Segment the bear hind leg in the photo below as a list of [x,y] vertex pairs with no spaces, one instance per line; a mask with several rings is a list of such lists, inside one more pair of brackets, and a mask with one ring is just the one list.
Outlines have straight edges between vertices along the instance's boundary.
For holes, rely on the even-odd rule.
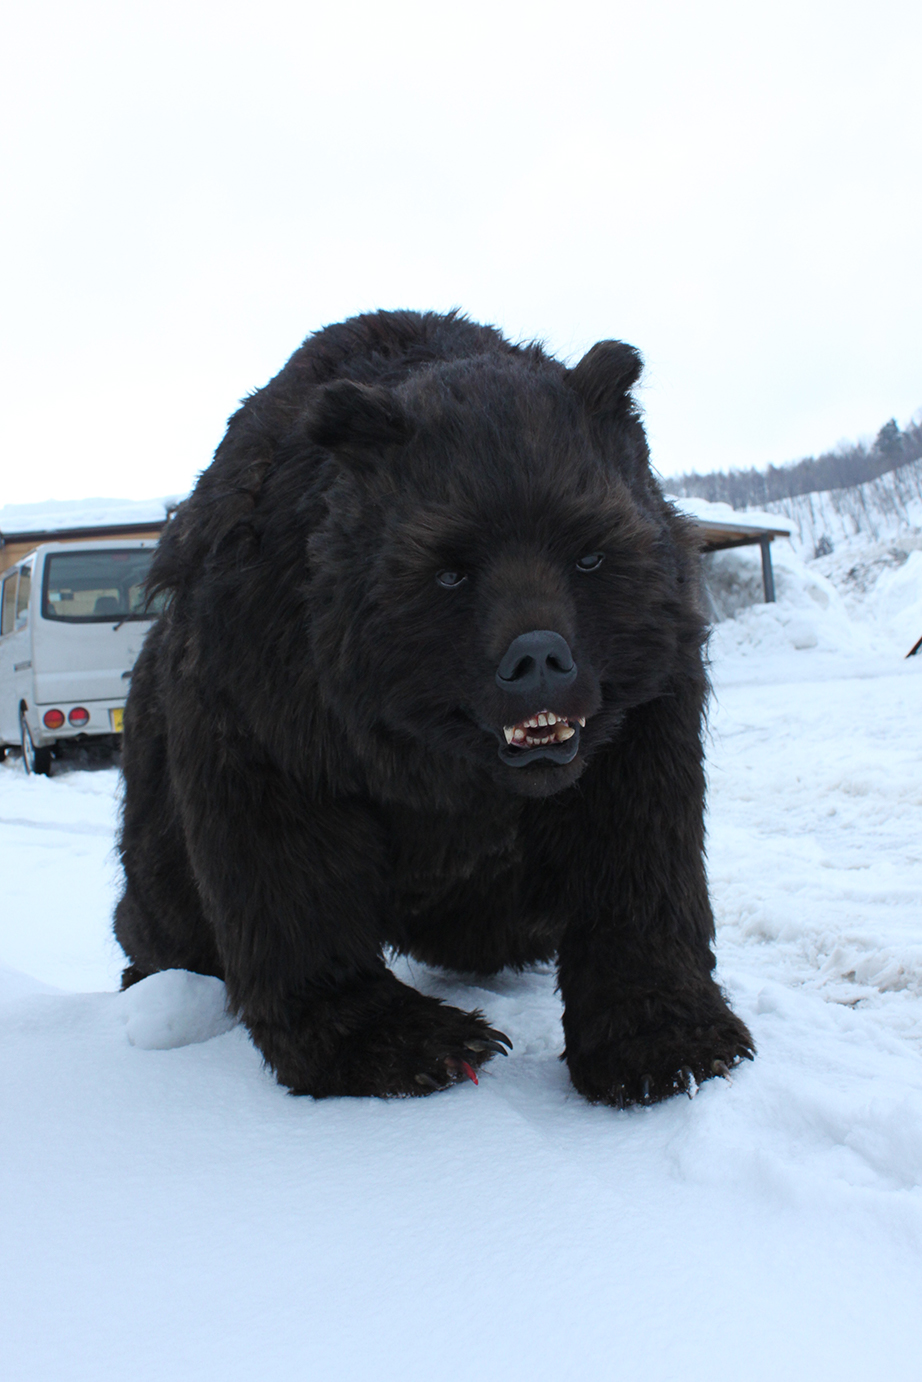
[[[122,974],[121,986],[123,990],[161,970],[179,968],[220,978],[224,977],[217,953],[204,919],[199,909],[192,915],[177,905],[180,898],[175,895],[158,898],[159,906],[152,908],[141,903],[129,882],[115,909],[114,933],[129,961]],[[187,904],[193,899],[182,898]]]

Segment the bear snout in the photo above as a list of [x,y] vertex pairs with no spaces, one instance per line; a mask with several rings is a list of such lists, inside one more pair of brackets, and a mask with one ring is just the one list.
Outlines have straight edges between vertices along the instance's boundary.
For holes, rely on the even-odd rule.
[[534,630],[514,638],[500,661],[495,675],[497,684],[507,693],[531,697],[546,693],[548,702],[576,680],[578,670],[567,642],[559,633],[548,630]]

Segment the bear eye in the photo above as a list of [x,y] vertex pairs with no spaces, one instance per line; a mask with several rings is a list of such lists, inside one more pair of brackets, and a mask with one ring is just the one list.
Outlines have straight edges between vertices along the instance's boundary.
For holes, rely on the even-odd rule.
[[438,573],[436,578],[439,584],[445,588],[455,588],[466,580],[466,576],[464,573],[452,570],[443,570]]
[[576,563],[578,570],[585,572],[592,571],[598,568],[604,559],[604,553],[596,552],[582,556]]

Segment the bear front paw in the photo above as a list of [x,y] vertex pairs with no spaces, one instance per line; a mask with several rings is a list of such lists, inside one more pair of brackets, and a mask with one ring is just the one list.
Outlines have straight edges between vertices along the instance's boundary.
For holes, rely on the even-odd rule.
[[491,1027],[479,1012],[464,1012],[391,980],[382,990],[368,992],[364,1004],[354,993],[340,1005],[328,1001],[323,1012],[308,1013],[301,1021],[283,1030],[250,1026],[253,1037],[281,1082],[293,1092],[318,1098],[338,1096],[424,1096],[468,1079],[478,1084],[477,1072],[495,1053],[506,1055],[513,1042],[501,1032]]
[[748,1028],[728,1009],[726,1018],[708,1025],[685,1029],[672,1025],[608,1040],[588,1048],[574,1048],[570,1040],[565,1055],[574,1085],[588,1100],[624,1109],[639,1104],[654,1104],[681,1093],[693,1097],[699,1085],[716,1076],[730,1080],[730,1071],[744,1059],[754,1059],[755,1047]]

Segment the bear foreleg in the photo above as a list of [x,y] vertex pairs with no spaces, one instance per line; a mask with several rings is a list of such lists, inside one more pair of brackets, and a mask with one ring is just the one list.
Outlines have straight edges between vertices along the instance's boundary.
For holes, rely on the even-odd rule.
[[357,803],[313,799],[308,789],[259,757],[257,748],[225,732],[222,737],[195,735],[190,717],[172,748],[173,775],[185,825],[187,846],[204,910],[212,927],[230,1002],[280,1082],[296,1093],[322,1097],[336,1095],[424,1095],[469,1076],[508,1041],[477,1013],[452,1008],[399,982],[383,963],[381,913],[387,862],[374,813]]
[[621,737],[589,769],[575,797],[567,831],[566,924],[559,952],[559,983],[564,1002],[565,1057],[575,1087],[589,1099],[621,1107],[655,1102],[728,1072],[741,1058],[751,1058],[755,1048],[748,1030],[728,1006],[712,975],[714,930],[704,867],[704,781],[700,732],[704,684],[686,683],[674,693],[629,712]]

